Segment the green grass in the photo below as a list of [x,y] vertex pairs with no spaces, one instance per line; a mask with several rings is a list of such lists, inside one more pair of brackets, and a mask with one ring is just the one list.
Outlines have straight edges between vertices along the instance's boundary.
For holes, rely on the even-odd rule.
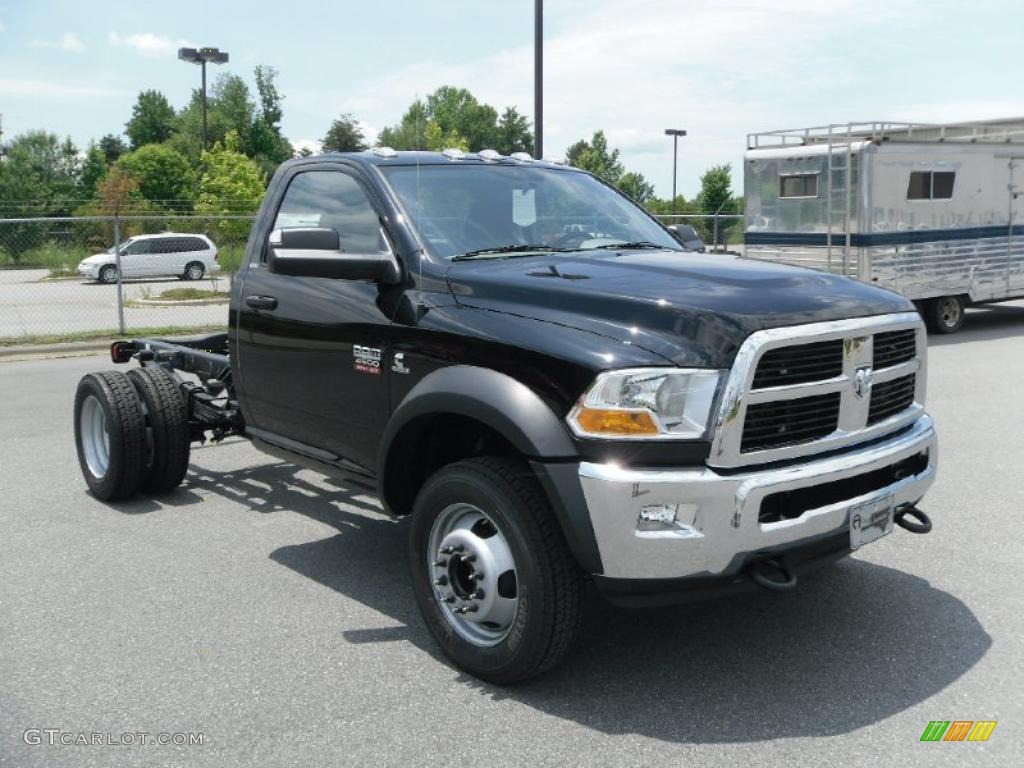
[[127,329],[123,334],[114,329],[72,332],[57,334],[30,334],[14,337],[0,337],[0,347],[27,345],[42,345],[75,342],[127,339],[145,337],[188,336],[225,331],[226,327],[222,325],[206,325],[202,326],[158,326]]
[[44,268],[50,271],[51,276],[74,275],[79,262],[95,252],[85,246],[74,244],[61,244],[50,241],[40,246],[26,251],[19,256],[16,264],[6,254],[0,263],[4,266],[22,268]]
[[174,301],[230,298],[230,291],[206,290],[190,287],[179,287],[165,290],[155,297],[149,297],[149,301]]
[[246,248],[245,243],[218,246],[218,263],[222,272],[230,274],[237,272],[244,257]]

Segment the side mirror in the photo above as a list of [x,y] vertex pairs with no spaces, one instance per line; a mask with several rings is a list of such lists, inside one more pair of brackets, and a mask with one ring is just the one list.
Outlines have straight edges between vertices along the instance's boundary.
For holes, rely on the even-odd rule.
[[371,280],[383,283],[397,283],[400,279],[400,272],[396,261],[390,253],[376,253],[362,254],[341,252],[339,233],[332,228],[318,228],[293,228],[274,230],[268,238],[268,265],[271,272],[284,275],[304,277],[316,277],[355,280]]

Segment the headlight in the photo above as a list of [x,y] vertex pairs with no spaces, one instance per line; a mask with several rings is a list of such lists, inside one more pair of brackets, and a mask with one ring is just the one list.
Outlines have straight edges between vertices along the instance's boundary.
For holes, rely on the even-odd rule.
[[706,434],[719,379],[719,372],[701,369],[647,368],[605,372],[600,375],[569,414],[568,421],[575,434],[584,437],[642,439],[700,439]]

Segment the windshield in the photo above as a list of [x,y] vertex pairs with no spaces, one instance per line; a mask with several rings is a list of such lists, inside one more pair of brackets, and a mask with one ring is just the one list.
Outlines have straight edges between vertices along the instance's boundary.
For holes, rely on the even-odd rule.
[[[124,254],[127,247],[133,242],[135,238],[129,238],[120,243],[121,253]],[[114,254],[115,250],[115,246],[111,245],[104,253],[110,254]]]
[[622,247],[681,250],[679,243],[633,203],[587,174],[539,167],[496,165],[422,165],[381,167],[431,251],[442,258],[495,258],[540,251],[581,251]]

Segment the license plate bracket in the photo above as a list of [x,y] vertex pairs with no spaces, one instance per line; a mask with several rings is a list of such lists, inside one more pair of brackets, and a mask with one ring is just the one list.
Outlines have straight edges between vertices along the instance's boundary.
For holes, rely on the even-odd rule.
[[892,532],[894,524],[894,498],[891,494],[882,498],[852,506],[849,513],[850,543],[851,549],[855,550]]

